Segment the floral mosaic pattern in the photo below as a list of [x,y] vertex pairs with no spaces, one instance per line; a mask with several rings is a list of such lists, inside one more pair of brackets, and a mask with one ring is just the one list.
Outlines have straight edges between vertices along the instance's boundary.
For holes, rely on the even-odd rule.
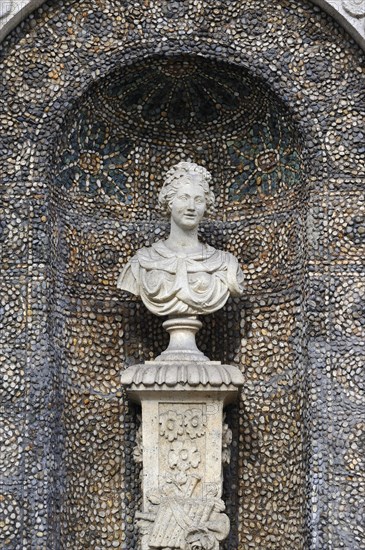
[[285,122],[280,117],[271,115],[264,121],[255,123],[248,134],[241,138],[232,139],[227,142],[227,150],[230,162],[235,168],[236,174],[229,188],[228,195],[228,201],[235,203],[240,203],[246,195],[269,196],[274,195],[278,192],[286,193],[300,183],[303,166],[299,146],[290,135],[284,126]]
[[[145,166],[144,181],[140,181],[138,168],[133,164],[140,151],[146,150],[145,137],[149,137],[156,150],[156,156],[163,159],[172,144],[179,145],[182,139],[197,141],[197,150],[192,150],[190,156],[198,162],[207,162],[213,171],[216,156],[221,156],[222,168],[217,195],[226,194],[231,207],[239,208],[246,203],[285,193],[299,187],[303,170],[301,147],[295,127],[287,120],[284,109],[277,108],[268,90],[262,91],[261,83],[247,72],[226,63],[209,62],[187,56],[176,56],[171,59],[156,56],[150,61],[134,65],[94,86],[81,109],[77,119],[66,133],[59,148],[65,148],[58,160],[58,175],[55,184],[79,192],[80,196],[93,196],[104,193],[137,211],[143,209],[143,199],[132,205],[136,191],[142,197],[147,187],[154,188],[155,176],[151,167]],[[207,140],[207,130],[215,140]],[[221,137],[224,129],[230,139]]]
[[132,203],[133,197],[130,187],[127,182],[127,171],[129,163],[129,155],[133,147],[131,141],[111,134],[110,128],[103,121],[88,122],[88,117],[86,113],[80,113],[79,118],[75,121],[67,138],[67,143],[64,151],[59,160],[59,170],[56,183],[68,190],[76,190],[91,197],[101,192],[115,197],[125,205]]
[[[31,546],[38,549],[137,548],[133,514],[138,506],[140,466],[132,460],[137,420],[119,387],[119,368],[156,356],[166,345],[161,326],[136,303],[116,291],[115,274],[136,249],[164,236],[166,228],[153,211],[165,169],[182,158],[204,164],[213,172],[218,204],[217,217],[204,225],[201,236],[215,247],[228,249],[241,257],[248,289],[244,303],[231,302],[222,314],[206,320],[199,337],[201,348],[215,359],[240,365],[245,375],[244,407],[228,413],[234,430],[231,463],[226,472],[226,499],[233,534],[221,550],[251,549],[363,548],[363,529],[359,511],[364,497],[362,425],[363,389],[361,370],[364,360],[363,235],[359,198],[364,189],[363,136],[364,92],[362,52],[322,10],[304,1],[168,1],[66,0],[48,3],[21,23],[2,46],[0,111],[2,165],[0,238],[1,272],[4,277],[0,317],[1,370],[5,372],[0,424],[8,426],[9,442],[23,425],[20,468],[16,451],[10,453],[0,498],[1,546],[10,550]],[[140,90],[140,98],[133,106],[134,80],[140,72],[165,95],[163,112],[153,91]],[[204,80],[181,62],[176,77],[165,71],[177,57],[199,63]],[[285,167],[298,165],[296,154],[306,159],[306,175],[294,181]],[[190,534],[192,546],[210,546],[201,532]],[[198,110],[188,117],[184,109],[194,100]],[[246,164],[250,186],[239,177]],[[157,58],[166,58],[166,66],[159,72]],[[296,132],[301,134],[305,148],[297,147]],[[182,98],[173,97],[176,82]],[[282,135],[275,136],[275,120]]]
[[[208,127],[230,123],[237,117],[242,117],[242,111],[249,112],[253,102],[251,78],[242,76],[242,71],[238,68],[214,61],[209,62],[190,56],[181,56],[168,59],[156,56],[145,63],[133,65],[111,79],[106,80],[105,85],[97,90],[97,101],[105,106],[112,120],[123,120],[129,125],[152,134],[163,133],[175,134],[181,132],[185,134],[202,132]],[[95,99],[94,106],[98,109]]]

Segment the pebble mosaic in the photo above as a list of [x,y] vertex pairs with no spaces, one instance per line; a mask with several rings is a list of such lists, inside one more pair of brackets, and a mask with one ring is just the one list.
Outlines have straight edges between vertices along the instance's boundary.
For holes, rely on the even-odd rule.
[[225,499],[232,529],[221,550],[332,549],[360,550],[364,544],[360,507],[364,494],[364,404],[363,385],[365,287],[362,276],[365,232],[364,185],[364,57],[356,44],[320,9],[304,1],[224,0],[50,0],[26,19],[7,37],[0,55],[0,108],[2,169],[0,219],[0,366],[3,384],[0,389],[0,465],[0,549],[139,549],[133,513],[141,507],[140,465],[134,458],[140,411],[128,402],[118,380],[122,368],[155,357],[168,343],[160,322],[135,299],[116,288],[116,277],[122,266],[138,249],[166,236],[168,226],[155,207],[165,171],[181,159],[205,165],[213,175],[218,212],[202,224],[201,238],[216,248],[226,249],[239,258],[247,280],[244,299],[231,299],[223,310],[206,317],[197,344],[210,358],[240,366],[246,379],[239,404],[229,407],[226,420],[233,432],[231,464],[225,466]]

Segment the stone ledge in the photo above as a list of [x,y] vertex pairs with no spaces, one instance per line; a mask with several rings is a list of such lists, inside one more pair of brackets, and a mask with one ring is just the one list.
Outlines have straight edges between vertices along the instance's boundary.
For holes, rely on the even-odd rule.
[[121,384],[128,386],[133,386],[133,389],[151,389],[151,387],[161,387],[165,386],[171,389],[175,387],[187,386],[189,388],[195,388],[202,385],[204,388],[211,387],[215,389],[223,386],[225,389],[229,387],[241,387],[244,383],[244,379],[242,374],[237,367],[230,365],[223,365],[218,362],[208,361],[210,362],[180,363],[157,362],[151,361],[141,364],[132,366],[122,373],[121,378]]

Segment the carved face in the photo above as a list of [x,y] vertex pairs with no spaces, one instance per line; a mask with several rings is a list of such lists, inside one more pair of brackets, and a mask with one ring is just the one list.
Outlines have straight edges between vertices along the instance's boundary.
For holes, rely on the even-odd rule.
[[171,214],[171,218],[181,229],[192,229],[198,226],[204,215],[206,208],[206,199],[204,191],[202,187],[199,183],[199,178],[189,179],[179,187],[173,199],[170,204]]

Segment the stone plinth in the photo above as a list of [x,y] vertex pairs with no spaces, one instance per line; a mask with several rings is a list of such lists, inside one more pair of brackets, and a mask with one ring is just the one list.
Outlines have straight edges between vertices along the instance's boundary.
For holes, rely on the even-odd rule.
[[242,374],[236,367],[208,361],[190,363],[185,361],[171,363],[152,361],[129,368],[122,375],[122,383],[127,386],[130,398],[142,405],[142,444],[141,453],[143,464],[143,510],[137,514],[143,550],[158,548],[189,550],[194,548],[219,549],[219,543],[227,537],[230,527],[228,518],[224,512],[225,507],[222,499],[222,475],[223,447],[230,438],[230,430],[224,422],[223,407],[236,399],[239,387],[243,384]]

